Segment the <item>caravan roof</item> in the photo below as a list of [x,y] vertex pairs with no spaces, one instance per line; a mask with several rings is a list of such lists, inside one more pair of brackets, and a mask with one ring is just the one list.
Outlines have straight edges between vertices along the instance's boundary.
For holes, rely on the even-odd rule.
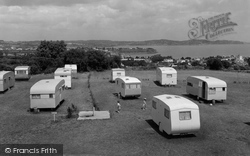
[[0,80],[3,80],[4,79],[4,75],[11,72],[12,71],[0,71]]
[[170,110],[177,110],[185,108],[192,109],[198,109],[198,105],[197,105],[191,101],[183,97],[175,95],[163,94],[164,95],[153,96],[156,98],[160,100],[166,104],[167,105],[168,105]]
[[29,66],[18,66],[14,69],[17,70],[28,70],[29,68]]
[[114,71],[124,71],[124,69],[122,68],[114,68],[110,70]]
[[57,68],[57,70],[53,73],[56,75],[71,75],[72,69],[70,68]]
[[65,68],[70,68],[76,70],[77,70],[77,65],[75,64],[65,64]]
[[177,73],[177,72],[174,68],[170,67],[158,67],[159,70],[163,73]]
[[210,87],[225,87],[227,86],[226,82],[217,78],[212,77],[208,76],[190,76],[198,79],[199,79],[206,82],[209,88]]
[[66,82],[62,79],[43,79],[45,80],[41,80],[36,83],[32,86],[30,90],[30,94],[48,94],[55,93],[56,89],[56,87],[59,83],[63,82],[64,83]]
[[134,77],[131,77],[126,76],[118,78],[119,79],[120,79],[126,83],[140,83],[142,82],[138,79]]

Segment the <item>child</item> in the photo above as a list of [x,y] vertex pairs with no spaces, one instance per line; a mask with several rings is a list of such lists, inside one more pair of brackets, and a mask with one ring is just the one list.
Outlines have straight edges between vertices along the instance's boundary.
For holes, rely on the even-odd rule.
[[142,110],[145,110],[146,108],[146,98],[144,98],[142,108]]
[[121,107],[120,103],[119,102],[118,100],[117,103],[117,113],[120,113]]

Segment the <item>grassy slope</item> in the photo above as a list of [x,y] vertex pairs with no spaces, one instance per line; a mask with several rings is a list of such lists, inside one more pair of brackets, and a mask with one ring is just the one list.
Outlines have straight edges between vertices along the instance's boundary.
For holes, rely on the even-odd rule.
[[[250,84],[244,84],[232,83],[237,80],[242,82],[249,80],[250,74],[209,71],[197,70],[199,71],[178,71],[178,85],[175,87],[159,87],[154,83],[155,77],[155,71],[127,71],[126,75],[134,76],[143,79],[150,79],[148,80],[143,80],[142,95],[140,99],[134,99],[120,100],[122,107],[121,114],[115,113],[117,97],[112,94],[115,93],[115,84],[109,82],[110,72],[108,71],[100,73],[95,72],[91,73],[91,87],[95,99],[101,110],[109,110],[112,118],[108,120],[82,121],[77,121],[74,119],[63,119],[67,108],[72,102],[82,110],[91,109],[89,93],[87,86],[87,74],[79,74],[79,79],[73,79],[73,86],[72,90],[67,90],[66,100],[57,110],[59,114],[58,121],[55,123],[51,122],[53,116],[48,112],[42,112],[39,114],[31,114],[26,111],[29,106],[29,88],[38,80],[44,78],[52,78],[52,75],[39,75],[35,76],[29,81],[16,82],[15,87],[4,94],[0,94],[1,105],[0,116],[0,143],[63,143],[65,153],[81,154],[79,153],[102,155],[184,155],[250,155],[250,127],[243,122],[250,122],[249,88]],[[152,122],[150,114],[150,107],[152,96],[166,93],[186,96],[185,93],[185,81],[188,75],[204,75],[213,76],[227,81],[228,85],[228,100],[224,103],[217,104],[211,107],[207,104],[199,103],[195,100],[191,99],[199,105],[201,117],[201,130],[197,133],[195,137],[177,137],[170,140],[167,135],[158,132],[158,127]],[[140,109],[143,97],[147,97],[149,107],[145,112]]]

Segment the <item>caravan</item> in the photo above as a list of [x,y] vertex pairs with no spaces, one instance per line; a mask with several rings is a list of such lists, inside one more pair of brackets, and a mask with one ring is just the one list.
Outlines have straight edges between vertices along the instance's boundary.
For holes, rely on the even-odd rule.
[[57,69],[54,73],[54,79],[64,79],[65,81],[65,87],[67,88],[71,88],[72,84],[72,73],[71,68],[57,68]]
[[32,86],[30,90],[30,109],[33,110],[34,108],[38,109],[49,108],[53,109],[57,107],[64,99],[65,85],[65,81],[62,79],[45,79],[39,81]]
[[15,79],[18,80],[18,79],[21,80],[29,80],[30,78],[30,67],[28,66],[17,66],[15,69]]
[[152,103],[151,115],[154,122],[158,125],[161,132],[165,131],[166,133],[170,135],[187,134],[193,133],[199,130],[200,128],[200,118],[199,109],[198,105],[197,105],[191,101],[181,96],[164,94],[164,95],[153,96]]
[[208,100],[212,100],[214,104],[215,100],[219,100],[223,102],[227,97],[227,85],[225,81],[213,77],[207,76],[191,76],[187,78],[187,82],[186,91],[187,93],[192,95],[197,96],[197,99],[202,98],[200,99]]
[[177,85],[177,72],[174,68],[170,67],[158,67],[156,70],[156,80],[162,85]]
[[118,95],[120,95],[120,97],[127,97],[132,96],[137,97],[141,96],[141,81],[138,79],[134,77],[130,77],[126,76],[127,77],[121,77],[116,79],[116,83],[118,87]]
[[8,89],[9,89],[15,85],[15,79],[14,72],[10,71],[1,71],[0,74],[0,92],[3,92],[7,90]]
[[72,70],[72,76],[73,78],[77,78],[77,65],[75,64],[65,64],[64,68],[68,68],[66,69],[71,68]]
[[121,68],[113,68],[111,71],[111,81],[115,81],[116,78],[123,77],[125,76],[125,70]]

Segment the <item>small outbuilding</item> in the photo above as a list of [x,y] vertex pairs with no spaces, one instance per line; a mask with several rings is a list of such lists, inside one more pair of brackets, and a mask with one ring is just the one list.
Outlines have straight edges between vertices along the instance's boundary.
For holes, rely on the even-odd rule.
[[15,79],[18,80],[29,80],[30,78],[30,66],[17,66],[15,69]]
[[123,77],[125,76],[125,70],[122,68],[114,68],[112,69],[111,70],[111,81],[115,81],[116,78]]
[[156,72],[156,80],[162,85],[177,85],[177,72],[174,68],[170,67],[157,67]]
[[32,110],[36,108],[36,109],[40,109],[49,108],[53,109],[57,108],[58,105],[64,101],[65,83],[66,82],[62,79],[45,79],[39,81],[32,86],[30,90],[30,109]]
[[9,89],[15,85],[15,79],[14,72],[10,71],[0,71],[0,92],[3,92],[7,90],[8,89]]
[[121,98],[133,96],[133,97],[137,97],[141,96],[141,81],[138,79],[134,77],[130,77],[127,76],[123,77],[116,78],[117,90],[118,94]]
[[159,129],[161,132],[165,131],[166,133],[170,135],[189,134],[193,133],[199,130],[200,128],[200,118],[199,109],[198,105],[189,100],[181,96],[164,94],[162,95],[154,96],[152,100],[152,104],[151,115],[154,122],[158,125],[159,125]]
[[57,68],[57,69],[54,73],[54,79],[64,79],[65,81],[65,87],[67,88],[71,88],[72,84],[72,69],[70,68]]
[[71,68],[72,70],[72,76],[73,78],[77,78],[77,65],[75,64],[65,64],[64,68]]
[[206,100],[212,100],[214,104],[215,100],[225,101],[227,97],[227,83],[224,81],[217,78],[212,77],[208,76],[191,76],[187,78],[187,82],[186,91],[188,94],[196,96],[198,100],[200,98]]

